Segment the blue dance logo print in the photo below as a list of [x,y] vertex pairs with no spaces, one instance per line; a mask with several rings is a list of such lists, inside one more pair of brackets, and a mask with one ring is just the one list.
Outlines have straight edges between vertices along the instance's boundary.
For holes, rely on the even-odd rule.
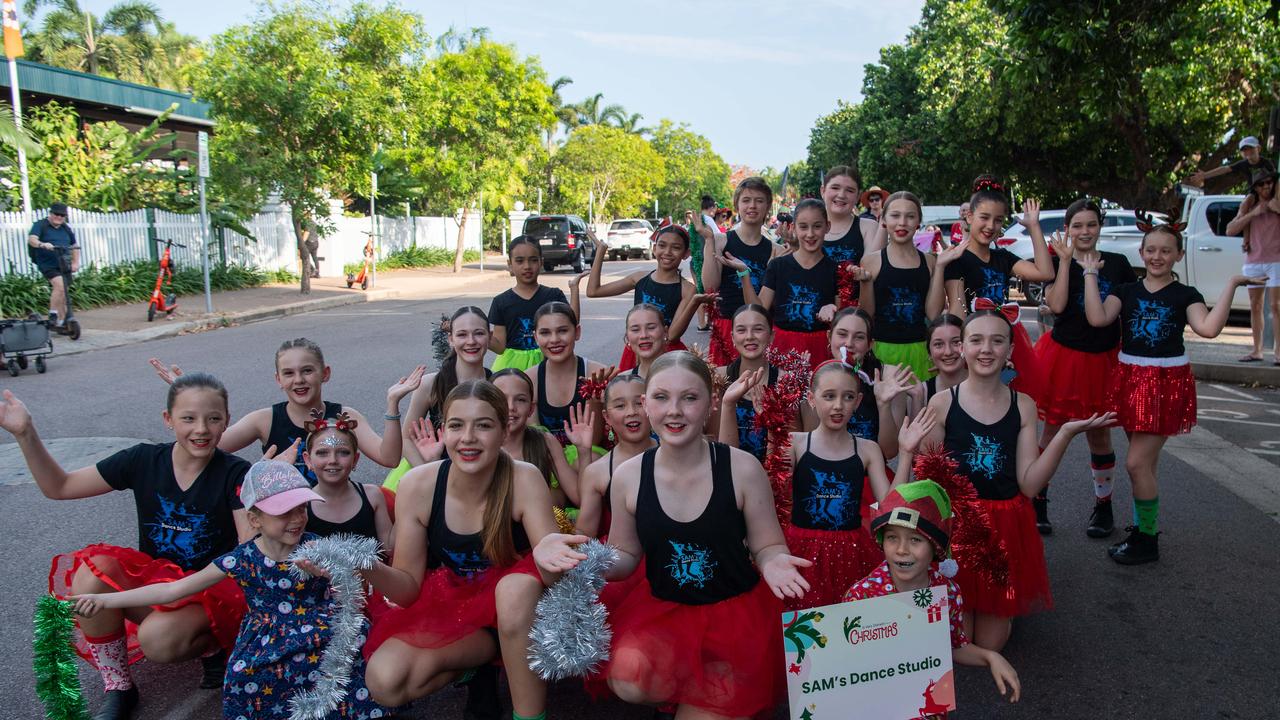
[[854,436],[863,439],[878,442],[878,417],[874,419],[862,417],[856,414],[851,417],[847,423],[847,431]]
[[185,567],[193,561],[206,555],[212,550],[211,543],[214,533],[210,520],[206,515],[193,512],[183,504],[162,496],[157,498],[160,506],[153,522],[145,524],[148,537],[159,556],[173,560]]
[[808,495],[804,500],[804,510],[814,522],[829,529],[838,529],[843,527],[854,518],[854,499],[849,497],[849,484],[835,473],[824,471],[813,471],[814,482]]
[[818,294],[817,290],[809,286],[789,282],[788,301],[779,307],[780,319],[785,322],[802,325],[808,328],[813,328],[817,320],[818,302]]
[[645,291],[641,290],[640,295],[641,302],[653,305],[658,308],[665,318],[667,315],[667,311],[666,302],[662,299]]
[[1137,307],[1131,315],[1130,322],[1130,331],[1134,339],[1150,348],[1154,347],[1168,338],[1172,331],[1172,325],[1173,307],[1159,301],[1138,299]]
[[[765,270],[764,265],[759,264],[748,258],[741,257],[736,258],[745,265],[748,271],[753,288],[758,292],[762,287]],[[741,288],[741,277],[735,274],[732,281],[738,283]]]
[[490,568],[490,561],[481,553],[473,550],[455,551],[441,548],[440,552],[445,556],[446,564],[457,574],[470,579]]
[[763,461],[765,454],[766,430],[758,430],[755,426],[755,408],[750,402],[739,402],[735,409],[739,433],[739,448],[749,453]]
[[883,319],[888,322],[902,324],[919,324],[923,322],[923,312],[920,294],[914,288],[898,287],[891,287],[889,302],[883,311]]
[[970,448],[962,457],[972,473],[984,475],[988,480],[994,479],[1004,468],[1005,461],[1002,444],[994,438],[977,434],[971,432],[972,442]]
[[[1097,274],[1097,280],[1100,298],[1104,302],[1109,297],[1112,283],[1100,274]],[[1074,302],[1081,312],[1084,312],[1084,294],[1082,290],[1074,296]]]
[[701,589],[712,580],[717,564],[708,549],[691,543],[681,543],[669,540],[672,549],[670,562],[666,567],[672,578],[680,586],[692,585]]
[[823,249],[827,257],[838,264],[845,261],[854,262],[857,260],[857,252],[856,248],[837,242],[824,242]]
[[993,268],[981,268],[983,277],[982,284],[977,290],[977,297],[985,297],[998,304],[1004,303],[1007,299],[1008,285],[1008,276],[1003,272]]
[[508,339],[508,346],[520,350],[531,350],[537,348],[535,337],[533,317],[517,317],[514,336]]

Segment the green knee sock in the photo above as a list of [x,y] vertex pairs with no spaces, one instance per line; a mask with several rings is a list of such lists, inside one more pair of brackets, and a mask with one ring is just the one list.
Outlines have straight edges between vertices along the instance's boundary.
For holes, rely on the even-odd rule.
[[1155,535],[1157,531],[1157,524],[1159,508],[1159,502],[1158,497],[1147,500],[1139,499],[1134,499],[1134,507],[1139,531],[1148,535]]
[[546,720],[546,713],[544,712],[537,715],[528,717],[520,715],[513,711],[512,714],[512,720]]

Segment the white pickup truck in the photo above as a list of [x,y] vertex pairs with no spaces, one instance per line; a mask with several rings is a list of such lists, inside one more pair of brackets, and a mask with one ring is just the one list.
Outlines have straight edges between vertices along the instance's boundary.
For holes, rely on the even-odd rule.
[[[1226,236],[1225,230],[1228,223],[1235,217],[1244,195],[1203,195],[1198,189],[1183,187],[1185,194],[1181,216],[1188,223],[1184,235],[1185,256],[1175,269],[1179,280],[1198,289],[1211,305],[1220,296],[1228,280],[1241,272],[1244,257],[1241,236]],[[1099,249],[1124,255],[1141,277],[1145,271],[1139,252],[1142,233],[1135,228],[1119,228],[1115,231],[1106,233],[1100,238]],[[1234,298],[1233,309],[1245,310],[1249,308],[1248,293],[1237,291]]]

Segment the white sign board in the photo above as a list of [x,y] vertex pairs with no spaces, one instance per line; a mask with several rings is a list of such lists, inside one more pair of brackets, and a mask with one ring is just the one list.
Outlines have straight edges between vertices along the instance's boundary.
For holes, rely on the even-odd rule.
[[782,614],[782,625],[791,720],[828,720],[851,718],[874,718],[878,720],[907,720],[944,714],[956,708],[950,639],[949,602],[945,585],[930,588]]
[[208,134],[204,131],[198,131],[198,176],[202,178],[210,178],[210,167],[208,143]]

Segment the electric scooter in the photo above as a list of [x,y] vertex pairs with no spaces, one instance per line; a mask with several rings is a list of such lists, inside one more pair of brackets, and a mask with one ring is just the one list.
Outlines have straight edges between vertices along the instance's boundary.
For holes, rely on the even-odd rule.
[[164,312],[169,318],[177,307],[177,295],[173,292],[172,285],[173,272],[172,267],[171,248],[175,246],[181,248],[187,247],[177,243],[170,239],[159,239],[155,241],[164,244],[164,250],[160,259],[156,283],[150,298],[147,313],[148,322],[152,322],[157,312]]
[[67,336],[72,340],[78,340],[81,335],[81,327],[78,321],[74,316],[71,296],[72,282],[71,256],[73,251],[70,247],[56,246],[55,250],[58,257],[59,269],[63,280],[66,305],[66,316],[63,324],[51,327],[58,334]]
[[346,282],[348,289],[352,288],[354,284],[359,283],[363,291],[367,290],[369,285],[374,254],[374,243],[372,233],[365,232],[369,237],[363,252],[364,255],[363,264],[358,274],[348,273],[346,277]]

